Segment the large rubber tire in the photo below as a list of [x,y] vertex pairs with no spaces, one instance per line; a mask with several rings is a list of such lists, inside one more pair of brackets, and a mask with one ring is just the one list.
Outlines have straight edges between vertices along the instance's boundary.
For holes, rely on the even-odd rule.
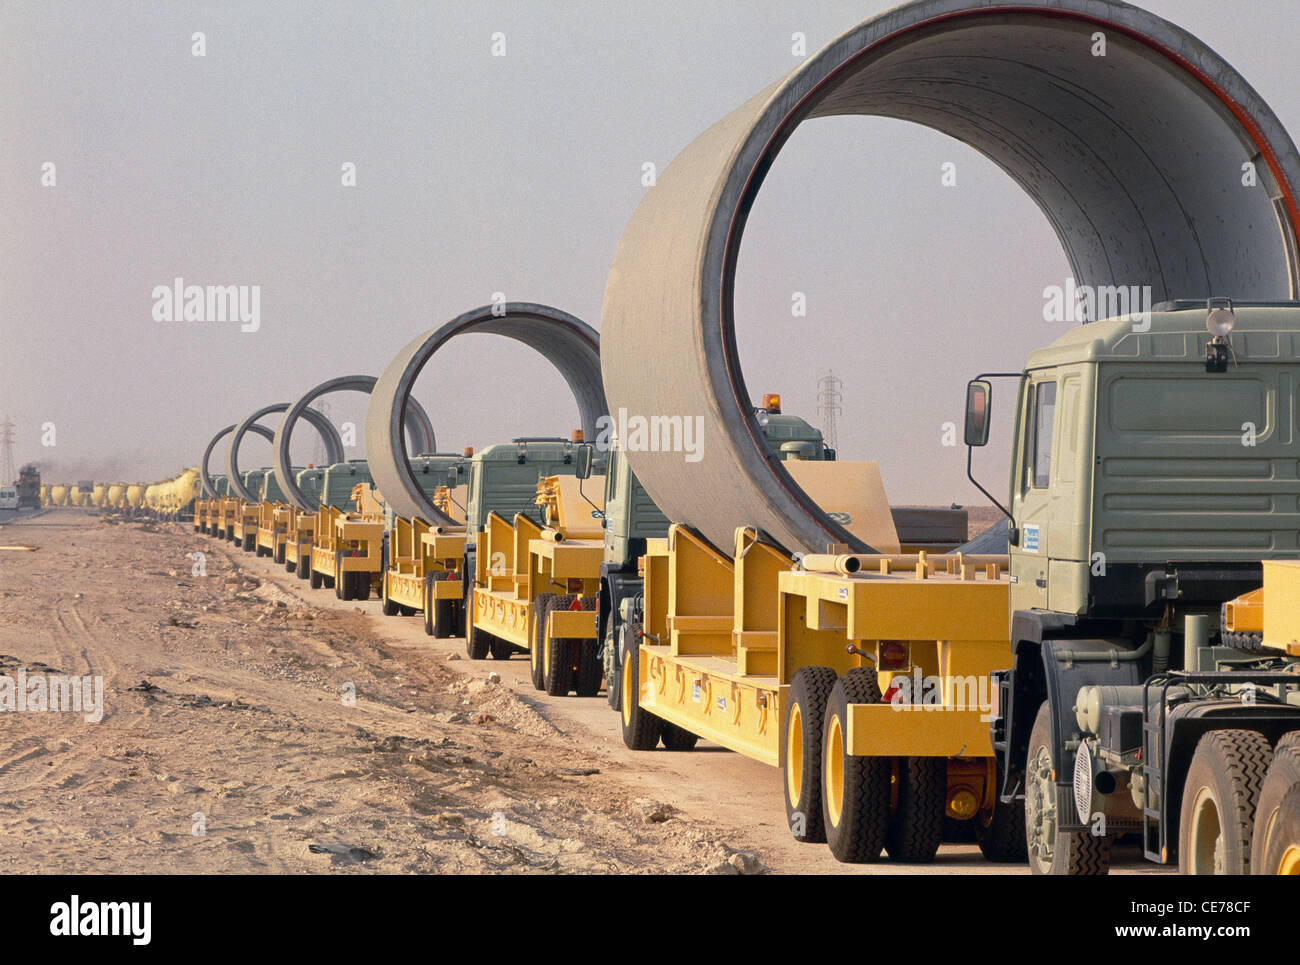
[[[1300,787],[1300,730],[1282,736],[1274,747],[1273,758],[1261,789],[1256,815],[1252,844],[1251,869],[1254,874],[1278,874],[1277,862],[1269,862],[1268,853],[1275,850],[1272,835],[1283,816],[1281,805],[1286,795],[1294,788]],[[1300,839],[1295,839],[1296,846],[1300,848]],[[1285,847],[1277,855],[1285,853]]]
[[575,641],[568,638],[554,638],[546,637],[543,641],[543,660],[545,667],[545,692],[551,696],[566,696],[573,687],[575,659]]
[[847,752],[847,714],[849,705],[880,703],[881,696],[875,671],[865,668],[854,668],[836,682],[828,699],[823,722],[822,751],[822,813],[828,847],[837,860],[848,863],[861,863],[875,860],[880,856],[888,829],[892,763],[890,758],[854,756]]
[[653,750],[659,744],[663,720],[642,708],[639,702],[640,685],[639,652],[642,637],[640,623],[633,621],[626,627],[626,644],[620,684],[623,690],[620,717],[622,734],[625,745],[631,749],[641,751]]
[[837,678],[836,672],[828,667],[803,667],[797,671],[789,689],[784,722],[786,737],[780,756],[788,826],[797,841],[819,843],[825,841],[821,796],[822,752],[822,735],[826,705]]
[[356,571],[352,574],[351,587],[351,599],[364,602],[370,599],[372,592],[372,574],[367,571]]
[[274,562],[278,564],[285,564],[286,558],[285,545],[281,542],[277,542],[274,552]]
[[244,534],[242,544],[242,549],[246,552],[252,551],[255,547],[255,534]]
[[607,702],[611,709],[617,712],[621,709],[621,697],[622,689],[619,684],[621,677],[621,662],[614,630],[615,616],[612,612],[608,617],[606,631],[604,637],[604,664],[607,682],[606,689]]
[[470,659],[482,660],[487,658],[494,637],[488,632],[474,626],[466,639],[466,651]]
[[286,558],[282,560],[284,568],[287,573],[295,573],[296,569],[296,563],[293,561]]
[[893,860],[908,863],[927,863],[933,860],[942,841],[947,791],[947,762],[945,758],[931,757],[906,757],[897,759],[894,777],[897,781],[896,804],[885,835],[885,849]]
[[[578,697],[596,697],[599,693],[603,678],[603,668],[596,639],[584,639],[571,640],[570,648],[575,667],[573,681],[573,690]],[[581,600],[581,610],[593,613],[593,623],[599,602],[597,596],[583,596]]]
[[386,616],[397,616],[400,609],[399,605],[393,601],[389,595],[389,585],[386,572],[382,574],[381,587],[381,612]]
[[311,589],[316,590],[321,589],[323,585],[323,575],[317,571],[311,568],[309,563],[309,584]]
[[1300,876],[1300,785],[1293,785],[1281,799],[1276,817],[1270,826],[1267,838],[1267,848],[1263,856],[1262,863],[1254,872],[1262,874]]
[[489,648],[491,657],[497,660],[508,660],[512,656],[516,649],[514,645],[495,637],[491,640]]
[[1179,867],[1182,874],[1240,875],[1249,873],[1256,813],[1262,788],[1273,754],[1271,745],[1260,732],[1241,729],[1226,729],[1205,733],[1198,742],[1184,782],[1179,827]]
[[305,553],[300,545],[299,552],[299,558],[295,566],[295,572],[300,580],[309,580],[311,575],[310,556],[310,550]]
[[[1062,821],[1074,822],[1077,817],[1064,791],[1054,783],[1051,761],[1051,722],[1049,705],[1044,701],[1037,713],[1027,749],[1025,774],[1026,786],[1025,817],[1027,853],[1031,872],[1035,874],[1070,875],[1107,875],[1110,862],[1110,837],[1083,832],[1055,832],[1049,835],[1044,829],[1057,826]],[[1037,854],[1034,849],[1041,838],[1043,855]]]
[[351,599],[351,581],[348,574],[342,569],[343,551],[336,551],[334,573],[335,571],[334,586],[336,598],[346,601]]
[[545,689],[545,673],[542,643],[548,614],[556,599],[556,594],[542,593],[535,598],[532,605],[533,612],[530,641],[530,680],[538,691]]
[[978,815],[969,823],[974,825],[976,839],[982,854],[986,860],[997,863],[1023,863],[1027,860],[1024,802],[1004,803],[998,800],[991,815]]
[[459,629],[461,605],[460,601],[453,599],[444,599],[434,601],[434,637],[440,639],[453,639],[457,634]]
[[671,722],[664,720],[661,725],[661,741],[665,750],[681,752],[690,751],[696,747],[700,736]]

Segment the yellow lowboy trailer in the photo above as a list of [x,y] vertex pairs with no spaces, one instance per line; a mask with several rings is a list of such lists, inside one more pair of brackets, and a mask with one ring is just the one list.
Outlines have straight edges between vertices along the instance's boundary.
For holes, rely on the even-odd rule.
[[441,486],[436,489],[433,498],[434,505],[456,521],[459,525],[432,525],[418,518],[396,518],[389,533],[388,564],[384,571],[381,589],[384,615],[404,615],[423,614],[426,634],[440,638],[453,637],[457,626],[456,609],[460,607],[464,592],[460,575],[466,542],[463,520],[464,487]]
[[287,571],[293,572],[302,580],[309,580],[311,569],[311,556],[318,514],[299,510],[290,506],[286,525],[284,565]]
[[601,496],[594,502],[580,492],[581,480],[567,475],[540,478],[535,502],[541,507],[543,526],[521,513],[510,523],[496,513],[490,514],[484,530],[477,534],[475,583],[469,645],[470,653],[507,658],[516,650],[530,653],[530,674],[534,685],[552,695],[594,696],[600,691],[602,669],[598,646],[597,607],[603,546],[599,517]]
[[242,501],[236,497],[226,496],[216,501],[217,505],[216,519],[217,527],[216,535],[229,541],[235,541],[235,524],[240,514]]
[[[721,553],[689,527],[673,525],[666,540],[650,540],[640,568],[644,583],[643,624],[630,627],[622,669],[622,725],[625,742],[634,749],[689,749],[702,737],[782,769],[790,828],[800,841],[826,841],[840,861],[873,861],[884,848],[897,861],[931,860],[942,841],[945,818],[973,822],[984,855],[997,861],[1024,858],[1023,809],[998,804],[996,766],[990,734],[994,695],[991,674],[1009,662],[1007,557],[911,554],[791,556],[753,528],[737,529],[732,554]],[[873,537],[872,546],[896,550],[897,536]],[[880,528],[889,515],[886,508],[869,514]]]
[[323,505],[317,515],[315,527],[315,541],[312,546],[310,581],[313,590],[324,586],[335,589],[337,598],[345,600],[365,600],[369,598],[373,579],[381,574],[384,525],[382,519],[354,517],[331,506]]
[[258,522],[255,547],[257,556],[272,557],[275,563],[284,563],[286,559],[286,546],[291,518],[294,513],[293,508],[283,502],[263,501],[258,506]]
[[246,551],[252,551],[255,543],[261,503],[236,499],[236,506],[228,520],[228,524],[232,533],[232,540],[236,545]]

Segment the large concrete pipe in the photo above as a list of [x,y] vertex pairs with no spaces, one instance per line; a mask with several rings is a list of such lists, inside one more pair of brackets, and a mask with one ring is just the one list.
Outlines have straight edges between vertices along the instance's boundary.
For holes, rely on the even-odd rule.
[[[285,402],[266,406],[253,413],[233,429],[227,453],[227,469],[229,489],[231,494],[246,501],[257,501],[260,497],[247,489],[243,484],[238,464],[238,451],[244,436],[263,416],[288,410],[290,403]],[[326,449],[326,458],[331,465],[344,459],[344,447],[337,429],[319,410],[307,409],[302,414],[319,432]],[[274,446],[274,433],[270,438]]]
[[[203,495],[208,498],[214,498],[218,495],[210,473],[209,464],[212,452],[220,440],[234,431],[237,425],[232,424],[225,427],[215,434],[206,447],[200,463],[200,479]],[[274,433],[267,427],[260,425],[249,426],[249,430],[270,442],[274,441]]]
[[374,483],[397,515],[448,524],[453,522],[433,505],[413,476],[403,442],[402,429],[413,386],[427,362],[441,346],[456,336],[473,333],[502,335],[526,344],[547,358],[566,380],[577,402],[581,425],[588,439],[595,439],[598,418],[608,413],[601,381],[599,335],[580,319],[552,307],[532,303],[512,302],[497,306],[485,306],[466,312],[442,326],[417,337],[402,349],[381,375],[372,392],[366,415],[367,458]]
[[[680,453],[630,452],[636,475],[669,518],[694,525],[718,546],[729,546],[735,526],[760,526],[789,548],[821,553],[830,542],[871,551],[818,508],[764,445],[739,364],[732,313],[736,261],[748,212],[778,152],[802,120],[833,115],[874,115],[914,121],[963,141],[992,159],[1035,200],[1054,228],[1080,286],[1149,285],[1155,301],[1224,295],[1242,299],[1285,299],[1297,295],[1300,159],[1281,123],[1243,78],[1197,38],[1152,14],[1117,0],[922,0],[893,9],[852,29],[704,132],[678,155],[638,206],[621,240],[607,283],[602,319],[604,385],[611,408],[639,416],[704,416],[704,458],[688,463]],[[1255,164],[1258,186],[1243,185],[1243,164]],[[1093,56],[1098,32],[1105,36],[1105,56]]]
[[[314,511],[319,507],[306,497],[297,485],[290,457],[291,435],[298,419],[318,397],[337,391],[359,391],[369,394],[377,382],[376,377],[357,375],[340,377],[322,382],[300,397],[287,411],[275,434],[274,451],[274,466],[277,480],[288,502],[303,511]],[[416,453],[433,453],[436,447],[436,438],[428,414],[416,400],[412,400],[405,413],[404,426]]]

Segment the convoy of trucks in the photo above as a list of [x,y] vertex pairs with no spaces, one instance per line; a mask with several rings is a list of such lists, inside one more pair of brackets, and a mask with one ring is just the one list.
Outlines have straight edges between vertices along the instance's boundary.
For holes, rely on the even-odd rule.
[[1300,776],[1300,536],[1293,419],[1300,304],[1167,303],[1145,318],[1126,316],[1081,326],[1032,354],[1020,373],[975,378],[968,387],[965,439],[972,452],[989,441],[995,380],[1015,399],[1010,492],[985,491],[1008,519],[974,541],[965,541],[965,515],[936,519],[890,507],[875,464],[840,461],[814,428],[768,396],[752,413],[773,454],[808,493],[875,552],[794,552],[757,527],[739,527],[725,548],[663,514],[639,482],[618,439],[601,446],[573,437],[520,438],[463,455],[412,458],[425,490],[450,522],[395,516],[358,460],[298,474],[298,483],[322,499],[304,551],[301,527],[257,470],[262,501],[230,508],[220,496],[195,503],[196,530],[239,535],[241,520],[263,520],[258,551],[290,566],[310,558],[309,580],[351,600],[379,593],[385,615],[420,615],[430,636],[463,638],[471,659],[527,657],[533,685],[551,695],[607,696],[630,749],[691,750],[702,738],[780,768],[792,835],[825,845],[841,861],[928,861],[963,824],[991,861],[1025,861],[1037,873],[1104,874],[1114,840],[1133,840],[1146,858],[1194,873],[1300,872],[1294,801]]
[[[790,832],[847,862],[932,860],[947,835],[970,835],[990,862],[1026,861],[1034,874],[1106,874],[1115,841],[1189,874],[1300,874],[1300,502],[1296,387],[1300,382],[1300,301],[1266,301],[1264,294],[1300,291],[1296,151],[1275,117],[1229,66],[1185,32],[1117,0],[1034,0],[1014,7],[956,0],[917,0],[854,28],[700,136],[668,167],[632,217],[609,275],[600,337],[576,317],[531,302],[482,306],[410,342],[379,378],[353,376],[322,383],[297,402],[259,409],[233,434],[226,476],[209,478],[207,449],[200,467],[154,484],[34,484],[43,506],[86,505],[193,522],[196,530],[262,556],[347,601],[378,595],[385,616],[421,616],[428,636],[463,639],[470,659],[528,657],[532,684],[552,696],[607,697],[629,749],[691,751],[703,739],[780,769]],[[779,395],[752,405],[737,363],[732,297],[741,232],[758,186],[797,123],[808,116],[883,112],[870,72],[886,63],[899,115],[954,133],[991,156],[1044,207],[1080,280],[1145,281],[1164,298],[1225,287],[1251,297],[1173,300],[1078,326],[1031,353],[1019,371],[976,376],[966,387],[965,439],[969,480],[1006,519],[969,541],[965,511],[891,506],[877,464],[842,460],[807,421],[782,412]],[[437,348],[464,331],[513,337],[547,356],[573,391],[582,427],[568,437],[520,437],[456,455],[441,454],[410,388]],[[346,460],[310,401],[341,386],[370,392],[365,460]],[[1007,487],[976,477],[972,452],[990,443],[995,384],[1014,414]],[[646,447],[622,429],[629,407],[661,421],[666,436],[698,417],[708,457],[685,459],[679,446]],[[314,416],[331,452],[327,467],[292,467],[287,442],[297,413]],[[276,440],[277,468],[236,470],[244,430]],[[1100,103],[1120,138],[1096,138],[1081,152],[1074,131],[1095,128]],[[1225,207],[1243,161],[1262,186]],[[256,420],[289,411],[277,435]],[[592,434],[617,409],[619,432]],[[1002,111],[1006,125],[967,123]]]

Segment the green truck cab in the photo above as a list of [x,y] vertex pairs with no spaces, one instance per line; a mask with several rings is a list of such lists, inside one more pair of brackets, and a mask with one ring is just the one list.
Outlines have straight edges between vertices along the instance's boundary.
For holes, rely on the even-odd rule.
[[483,531],[491,513],[512,522],[517,514],[522,514],[540,523],[540,510],[536,503],[539,481],[550,476],[577,475],[580,463],[588,468],[588,475],[604,475],[606,462],[605,455],[595,451],[592,444],[555,437],[519,437],[508,443],[490,445],[474,453],[470,459],[451,468],[447,484],[454,488],[461,483],[461,472],[468,475],[463,481],[467,488],[465,556],[461,570],[463,598],[456,620],[456,635],[465,636],[466,614],[470,613],[477,552],[475,536]]
[[[1031,870],[1042,873],[1106,873],[1112,840],[1125,833],[1139,837],[1146,857],[1159,862],[1179,861],[1184,782],[1202,737],[1213,730],[1252,731],[1272,741],[1300,726],[1299,689],[1277,685],[1276,674],[1295,669],[1293,658],[1237,651],[1219,631],[1222,605],[1260,586],[1263,560],[1300,558],[1300,450],[1296,422],[1300,364],[1300,303],[1227,304],[1213,300],[1159,304],[1149,315],[1121,317],[1079,326],[1030,355],[1018,383],[1009,497],[1005,533],[1010,562],[1010,635],[1015,665],[997,676],[998,712],[992,724],[1004,802],[1024,799]],[[988,442],[992,376],[968,387],[966,442],[974,448]],[[1244,703],[1243,689],[1263,696]]]

